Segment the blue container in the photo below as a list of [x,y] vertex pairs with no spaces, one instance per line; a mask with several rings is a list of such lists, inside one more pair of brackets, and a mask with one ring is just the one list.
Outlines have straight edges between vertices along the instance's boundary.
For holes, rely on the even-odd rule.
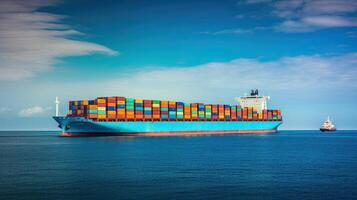
[[125,108],[125,105],[123,105],[119,104],[118,106],[117,104],[117,108]]
[[116,109],[117,108],[113,106],[109,106],[108,105],[107,110],[111,111],[115,111]]
[[152,114],[151,111],[144,111],[144,115],[151,115]]
[[143,111],[143,107],[135,107],[135,110],[139,111]]
[[175,111],[176,113],[176,108],[169,108],[170,113],[171,111]]

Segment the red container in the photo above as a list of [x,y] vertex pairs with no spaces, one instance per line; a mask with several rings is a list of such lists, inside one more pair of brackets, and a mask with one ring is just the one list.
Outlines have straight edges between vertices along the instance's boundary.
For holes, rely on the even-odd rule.
[[125,101],[125,97],[116,97],[117,101]]

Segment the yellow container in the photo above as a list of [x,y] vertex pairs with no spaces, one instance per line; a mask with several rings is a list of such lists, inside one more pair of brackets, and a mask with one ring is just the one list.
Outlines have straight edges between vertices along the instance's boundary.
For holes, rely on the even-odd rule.
[[97,101],[99,103],[106,103],[106,99],[98,98]]
[[107,114],[114,115],[116,114],[116,111],[107,111]]
[[124,105],[125,103],[125,101],[117,101],[117,104]]
[[98,118],[101,119],[105,119],[106,117],[106,115],[100,115],[99,113]]
[[143,103],[143,100],[141,99],[135,99],[135,103]]
[[117,103],[108,103],[107,106],[114,106],[115,108],[116,104]]
[[88,100],[82,100],[81,103],[83,105],[88,105]]

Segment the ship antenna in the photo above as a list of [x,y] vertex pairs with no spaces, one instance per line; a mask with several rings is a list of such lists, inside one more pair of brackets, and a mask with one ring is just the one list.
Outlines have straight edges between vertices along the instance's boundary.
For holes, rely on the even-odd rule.
[[56,114],[55,112],[56,115],[54,116],[58,117],[59,115],[59,106],[60,102],[58,98],[58,97],[55,98],[56,110]]

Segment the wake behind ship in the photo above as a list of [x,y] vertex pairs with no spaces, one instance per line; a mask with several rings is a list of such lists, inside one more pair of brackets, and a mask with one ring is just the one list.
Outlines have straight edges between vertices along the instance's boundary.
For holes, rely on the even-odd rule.
[[279,126],[282,122],[281,110],[269,110],[267,107],[268,96],[259,96],[257,90],[252,90],[250,95],[237,98],[241,105],[208,104],[198,103],[188,103],[172,101],[154,100],[147,100],[119,97],[99,97],[94,100],[69,101],[69,108],[67,116],[58,116],[59,101],[56,97],[56,115],[54,118],[58,123],[62,131],[62,136],[110,136],[114,135],[123,136],[139,136],[146,135],[150,136],[175,135],[226,134],[251,133],[269,133],[276,132]]

